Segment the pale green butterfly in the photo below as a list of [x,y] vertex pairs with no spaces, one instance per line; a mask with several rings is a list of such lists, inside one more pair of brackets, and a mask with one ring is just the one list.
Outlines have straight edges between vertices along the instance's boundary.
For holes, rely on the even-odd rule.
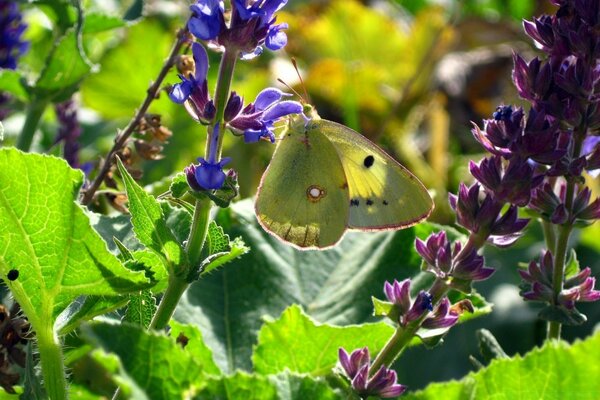
[[258,220],[266,231],[299,249],[321,249],[333,246],[341,239],[347,229],[367,231],[394,230],[410,227],[429,216],[433,208],[433,202],[427,190],[415,176],[367,138],[346,126],[320,118],[312,106],[305,106],[305,114],[311,117],[308,123],[299,115],[291,117],[280,137],[272,159],[262,178],[258,191],[255,209]]

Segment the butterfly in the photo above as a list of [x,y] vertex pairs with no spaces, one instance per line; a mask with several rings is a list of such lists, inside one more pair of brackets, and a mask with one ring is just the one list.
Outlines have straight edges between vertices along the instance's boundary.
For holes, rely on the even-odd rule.
[[261,226],[269,233],[299,249],[322,249],[331,247],[338,243],[348,229],[366,231],[395,230],[412,226],[429,216],[433,208],[433,201],[423,184],[409,171],[372,142],[357,132],[343,125],[320,118],[312,106],[305,105],[305,114],[311,117],[307,123],[300,115],[292,116],[279,138],[273,157],[261,179],[255,204],[255,212]]

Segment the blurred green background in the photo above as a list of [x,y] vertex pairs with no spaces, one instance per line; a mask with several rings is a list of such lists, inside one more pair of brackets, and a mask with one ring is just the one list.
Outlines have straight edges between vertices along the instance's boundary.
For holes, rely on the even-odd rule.
[[[521,104],[510,81],[513,50],[532,58],[537,50],[522,31],[521,19],[554,11],[547,0],[389,0],[369,1],[347,0],[291,0],[277,20],[289,23],[287,48],[277,53],[267,51],[252,61],[238,63],[233,88],[249,102],[266,86],[278,86],[277,77],[304,93],[290,59],[296,58],[311,100],[323,118],[341,122],[378,143],[412,171],[434,192],[436,207],[431,222],[453,225],[454,217],[447,203],[448,192],[455,192],[460,181],[472,182],[467,170],[468,160],[478,160],[484,155],[472,137],[470,120],[481,125],[482,118],[489,118],[498,104]],[[169,51],[177,31],[187,17],[189,3],[182,1],[92,1],[81,2],[85,11],[115,19],[114,29],[84,31],[83,44],[92,68],[76,96],[80,106],[79,118],[82,125],[81,160],[95,163],[110,150],[116,132],[124,127],[140,104]],[[492,278],[477,287],[496,308],[491,315],[452,329],[444,345],[431,352],[421,347],[409,349],[400,362],[410,365],[398,379],[414,389],[428,382],[460,377],[472,368],[467,355],[476,354],[475,329],[484,327],[492,331],[508,353],[525,352],[544,338],[544,324],[536,320],[535,306],[522,302],[518,296],[516,265],[538,256],[542,245],[540,229],[533,222],[526,237],[508,250],[487,249],[488,264],[499,270]],[[163,151],[164,158],[157,161],[137,161],[144,173],[141,182],[152,186],[157,194],[164,190],[164,182],[204,153],[205,129],[190,118],[182,106],[171,103],[164,90],[149,110],[162,116],[162,123],[174,133]],[[19,69],[32,81],[40,74],[53,42],[60,34],[59,2],[41,1],[22,5],[28,27],[26,38],[31,41],[31,50],[21,59]],[[227,134],[223,154],[234,159],[229,165],[239,173],[242,199],[253,195],[274,147],[268,143],[244,144],[241,139]],[[597,224],[575,235],[581,265],[593,267],[596,276],[600,271],[600,229]],[[51,107],[46,112],[33,150],[60,155],[60,148],[53,145],[58,125]],[[24,104],[16,98],[14,113],[3,123],[6,131],[3,145],[13,145],[24,118]],[[566,340],[588,335],[600,320],[600,311],[592,306],[581,308],[591,321],[581,327],[563,329]],[[220,56],[212,52],[208,84],[214,86]],[[172,70],[165,82],[172,84],[180,81]],[[597,195],[599,181],[589,180]]]

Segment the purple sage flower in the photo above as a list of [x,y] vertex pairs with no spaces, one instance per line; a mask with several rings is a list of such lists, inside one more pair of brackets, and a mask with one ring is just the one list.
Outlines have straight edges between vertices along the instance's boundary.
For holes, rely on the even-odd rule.
[[544,302],[561,307],[567,310],[574,310],[576,302],[592,302],[600,300],[600,291],[594,290],[595,282],[595,278],[591,277],[591,270],[588,266],[572,276],[566,277],[563,289],[556,296],[554,292],[553,286],[554,258],[550,251],[546,251],[542,256],[539,263],[532,261],[527,270],[518,270],[523,280],[522,289],[521,293],[525,300]]
[[198,159],[199,165],[191,165],[185,168],[186,179],[191,188],[196,191],[207,190],[215,190],[221,188],[225,181],[226,175],[222,168],[232,160],[227,157],[217,161],[216,149],[220,133],[221,135],[219,124],[216,124],[211,135],[212,140],[209,144],[209,154],[208,161],[200,157]]
[[266,139],[274,143],[275,139],[274,130],[274,124],[283,117],[292,114],[302,114],[303,110],[303,106],[299,102],[286,100],[282,101],[283,97],[289,95],[275,88],[267,88],[260,92],[257,96],[254,102],[249,104],[242,109],[242,100],[234,92],[230,97],[225,111],[228,127],[235,133],[244,135],[245,142],[250,143],[259,141],[261,139]]
[[407,390],[406,386],[397,383],[397,376],[396,372],[383,366],[369,379],[370,357],[369,352],[367,347],[364,348],[355,350],[349,355],[343,348],[339,348],[338,354],[340,364],[343,368],[345,375],[349,378],[352,387],[361,397],[365,398],[369,396],[378,396],[382,398],[390,398],[399,396]]
[[231,16],[228,27],[225,21],[225,11],[223,1],[213,0],[199,0],[190,7],[192,14],[188,27],[191,33],[200,39],[210,41],[229,49],[235,49],[240,52],[242,59],[251,59],[261,54],[263,45],[274,51],[283,48],[287,43],[287,37],[284,30],[288,28],[287,23],[276,24],[275,13],[285,6],[288,0],[231,0]]
[[187,76],[179,75],[182,82],[174,85],[169,94],[170,99],[176,103],[183,104],[190,115],[196,120],[206,124],[210,123],[215,116],[216,110],[213,102],[209,96],[208,90],[207,75],[209,67],[208,56],[203,46],[196,42],[192,44],[192,50],[195,67],[195,74]]

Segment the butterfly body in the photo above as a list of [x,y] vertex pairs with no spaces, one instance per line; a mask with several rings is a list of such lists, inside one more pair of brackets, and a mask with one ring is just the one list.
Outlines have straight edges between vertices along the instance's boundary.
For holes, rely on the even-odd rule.
[[418,179],[373,143],[358,133],[342,125],[319,118],[314,111],[309,122],[300,117],[293,117],[281,136],[271,162],[261,179],[256,204],[256,214],[260,223],[268,232],[300,249],[320,249],[333,246],[339,241],[347,229],[366,230],[381,230],[406,228],[415,224],[429,215],[433,206],[430,196]]

